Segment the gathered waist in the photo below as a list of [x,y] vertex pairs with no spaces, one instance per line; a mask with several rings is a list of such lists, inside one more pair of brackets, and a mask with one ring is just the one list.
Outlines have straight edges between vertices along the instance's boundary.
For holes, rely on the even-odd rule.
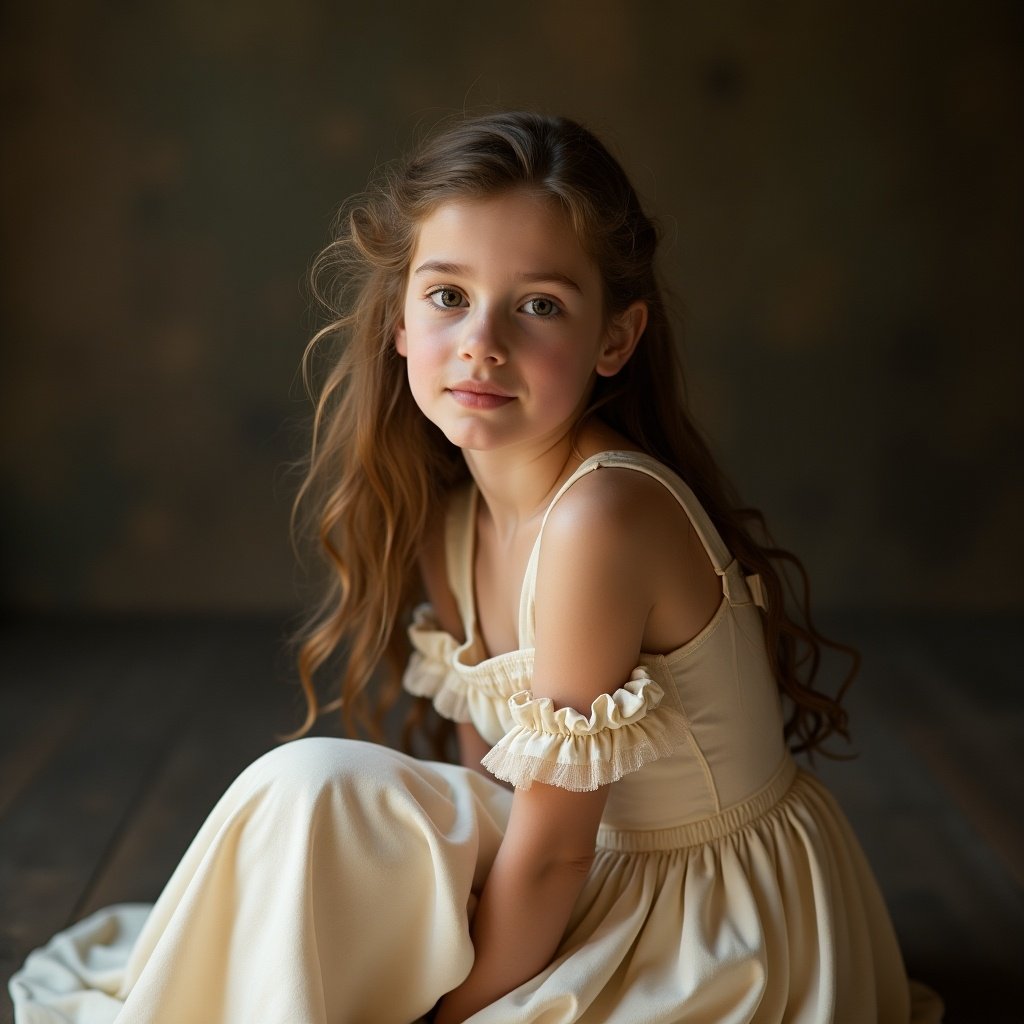
[[787,754],[778,769],[766,785],[749,798],[710,816],[691,822],[663,829],[645,830],[628,830],[602,825],[598,829],[596,847],[625,852],[649,852],[698,846],[723,837],[748,825],[772,809],[785,797],[799,772],[795,761]]

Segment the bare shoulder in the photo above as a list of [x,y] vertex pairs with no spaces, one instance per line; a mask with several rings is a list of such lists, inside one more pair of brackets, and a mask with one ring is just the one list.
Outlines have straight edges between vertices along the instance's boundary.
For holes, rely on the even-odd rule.
[[590,559],[628,560],[641,566],[663,557],[666,547],[682,543],[689,529],[689,520],[673,494],[660,482],[644,473],[625,468],[599,467],[578,479],[552,508],[545,527],[543,544],[557,550],[586,552]]
[[[629,468],[601,467],[578,479],[551,510],[541,547],[537,581],[538,606],[545,599],[547,613],[562,604],[579,612],[557,620],[561,629],[574,619],[590,619],[593,636],[613,636],[628,627],[628,643],[648,652],[672,652],[688,641],[710,620],[721,601],[721,586],[704,546],[675,495],[658,480]],[[537,634],[540,638],[545,625],[538,614]]]
[[558,706],[572,706],[584,713],[598,693],[615,691],[631,673],[644,647],[650,613],[661,600],[665,573],[658,560],[664,558],[664,547],[681,529],[673,511],[674,499],[658,482],[632,470],[616,470],[609,467],[592,471],[574,483],[552,509],[544,529],[537,572],[535,633],[536,637],[534,693],[552,698]]

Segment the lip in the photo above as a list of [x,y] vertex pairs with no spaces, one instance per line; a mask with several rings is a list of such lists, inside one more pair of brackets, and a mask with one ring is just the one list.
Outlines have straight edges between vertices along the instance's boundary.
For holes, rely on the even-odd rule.
[[514,396],[509,394],[496,385],[489,382],[469,380],[465,380],[449,386],[446,390],[456,402],[466,408],[481,409],[491,409],[500,407],[514,400]]

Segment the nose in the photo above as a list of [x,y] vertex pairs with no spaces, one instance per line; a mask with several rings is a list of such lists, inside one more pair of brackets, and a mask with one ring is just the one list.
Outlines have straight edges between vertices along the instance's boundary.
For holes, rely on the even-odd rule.
[[500,323],[493,312],[483,310],[466,320],[463,333],[460,339],[458,354],[460,359],[467,362],[477,362],[493,365],[501,365],[506,361],[507,351],[501,335]]

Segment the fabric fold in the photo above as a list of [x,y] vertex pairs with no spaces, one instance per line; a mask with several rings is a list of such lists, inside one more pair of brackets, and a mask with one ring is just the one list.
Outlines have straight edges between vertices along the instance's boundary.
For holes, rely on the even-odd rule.
[[592,702],[589,717],[570,707],[556,709],[550,697],[535,698],[530,690],[521,690],[509,698],[508,705],[514,725],[480,761],[495,777],[527,790],[536,781],[577,792],[595,790],[639,769],[658,758],[670,755],[687,737],[688,729],[682,714],[661,705],[664,692],[643,667],[634,669],[628,682],[610,694],[601,694]]
[[432,607],[426,603],[415,608],[408,634],[413,650],[402,678],[403,689],[415,696],[430,699],[439,715],[456,722],[470,722],[466,683],[455,669],[454,660],[459,644],[450,634],[440,628]]

